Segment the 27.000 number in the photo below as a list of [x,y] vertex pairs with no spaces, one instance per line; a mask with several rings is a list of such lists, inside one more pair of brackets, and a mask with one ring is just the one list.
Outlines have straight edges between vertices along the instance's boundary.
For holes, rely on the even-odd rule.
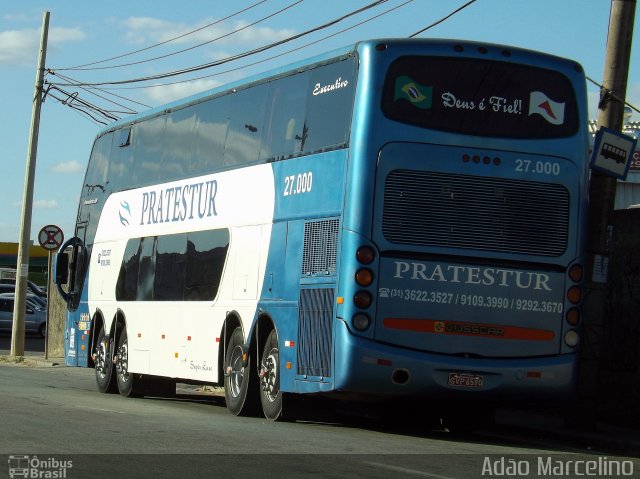
[[289,196],[297,194],[307,193],[312,190],[313,178],[312,172],[306,172],[296,175],[285,176],[285,180],[284,191],[283,196]]

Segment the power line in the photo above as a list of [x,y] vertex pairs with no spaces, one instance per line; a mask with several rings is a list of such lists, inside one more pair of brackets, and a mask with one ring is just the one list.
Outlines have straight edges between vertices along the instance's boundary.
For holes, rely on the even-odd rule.
[[103,91],[112,90],[129,90],[155,88],[191,82],[210,78],[236,71],[270,61],[316,44],[346,32],[401,8],[415,0],[407,0],[400,5],[393,7],[370,18],[334,33],[281,53],[250,63],[216,73],[178,81],[142,86],[104,88]]
[[[62,86],[75,86],[87,92],[126,109],[127,107],[94,92],[99,91],[108,95],[148,108],[152,108],[151,106],[123,96],[112,93],[104,89],[93,87],[84,87],[81,82],[70,77],[58,73],[48,72],[63,79],[68,83],[64,84],[53,82],[47,82],[53,85]],[[133,114],[137,112],[132,110]]]
[[78,67],[71,69],[75,71],[80,71],[101,70],[128,67],[166,58],[183,53],[187,52],[222,39],[249,28],[284,12],[303,2],[305,0],[298,0],[273,13],[242,27],[208,41],[177,51],[163,55],[134,62],[101,67],[87,68],[82,68]]
[[471,0],[455,10],[446,16],[437,21],[418,31],[409,36],[409,38],[412,38],[423,32],[432,28],[442,23],[457,13],[461,11],[469,6],[477,0]]
[[[608,90],[605,89],[602,84],[600,84],[588,76],[586,76],[586,79],[590,82],[596,86],[598,86],[601,92],[606,91],[606,92],[610,97],[618,101],[622,102],[622,99],[615,95],[612,91]],[[640,110],[636,107],[630,103],[625,100],[623,105],[627,106],[633,110],[638,113],[640,113]]]
[[301,33],[276,42],[231,56],[224,59],[192,67],[149,76],[124,80],[102,82],[82,83],[75,86],[88,86],[121,85],[121,84],[136,83],[161,79],[193,72],[217,66],[262,52],[297,39],[315,32],[325,29],[353,16],[387,2],[389,0],[378,0],[324,24]]
[[186,33],[158,43],[133,51],[105,59],[96,61],[90,63],[79,65],[73,67],[59,68],[56,70],[74,70],[114,60],[133,55],[137,53],[143,52],[188,36],[222,22],[247,11],[269,0],[261,0],[241,10],[235,12],[223,18]]

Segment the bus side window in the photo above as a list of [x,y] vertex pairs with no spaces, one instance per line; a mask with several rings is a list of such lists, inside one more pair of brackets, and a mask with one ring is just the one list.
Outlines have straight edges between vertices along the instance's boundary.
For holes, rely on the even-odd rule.
[[172,235],[158,236],[156,246],[154,289],[153,298],[157,301],[181,301],[183,298],[183,289],[185,280],[187,236],[186,233]]
[[122,264],[116,287],[116,299],[120,301],[135,301],[137,294],[138,275],[140,262],[140,247],[141,239],[137,238],[129,240],[126,246]]
[[186,273],[184,287],[184,299],[192,301],[214,300],[217,295],[228,251],[230,238],[228,229],[197,232],[189,233],[187,248]]
[[190,170],[191,174],[197,174],[220,170],[223,164],[225,143],[227,135],[229,119],[229,98],[226,94],[225,96],[217,97],[196,105],[195,147]]
[[162,115],[134,125],[133,137],[135,146],[134,151],[134,180],[137,185],[147,185],[162,182],[166,176],[161,169],[161,163],[158,161],[162,156],[164,145],[164,139],[166,119],[166,115]]
[[196,116],[194,108],[184,108],[168,114],[164,139],[164,144],[161,165],[162,172],[169,178],[182,178],[188,176],[190,169],[190,165],[194,152],[194,143],[196,120]]
[[130,126],[115,132],[114,140],[112,144],[108,179],[110,191],[120,191],[124,189],[128,189],[131,185],[131,176],[133,169],[132,129]]
[[356,86],[356,70],[355,59],[349,59],[318,67],[311,71],[311,80],[308,95],[304,151],[310,153],[342,145],[348,141]]
[[111,148],[114,135],[112,132],[97,139],[94,144],[91,154],[84,182],[82,197],[94,197],[98,194],[106,192],[108,179]]
[[148,301],[153,300],[153,292],[155,272],[155,249],[156,237],[147,237],[142,239],[142,242],[140,250],[140,263],[138,277],[137,295],[136,298],[137,301]]
[[268,84],[260,84],[231,94],[231,100],[234,106],[231,115],[225,147],[224,160],[224,167],[232,167],[256,163],[259,158],[265,115],[265,102],[269,86]]
[[260,158],[264,160],[287,158],[301,153],[304,141],[304,122],[306,114],[306,106],[310,77],[310,72],[306,71],[286,77],[271,82],[267,103],[267,109]]

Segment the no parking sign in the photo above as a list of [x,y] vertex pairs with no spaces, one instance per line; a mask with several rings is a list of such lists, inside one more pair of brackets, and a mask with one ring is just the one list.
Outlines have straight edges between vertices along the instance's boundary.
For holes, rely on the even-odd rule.
[[64,236],[62,230],[58,226],[54,225],[47,225],[41,229],[38,236],[39,244],[44,248],[48,250],[55,250],[59,248],[62,244],[64,240]]

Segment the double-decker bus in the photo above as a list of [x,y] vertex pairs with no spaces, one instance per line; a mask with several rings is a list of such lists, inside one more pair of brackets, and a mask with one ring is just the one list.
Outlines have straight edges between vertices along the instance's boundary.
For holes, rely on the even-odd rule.
[[584,71],[576,62],[522,49],[463,41],[387,39],[367,41],[113,123],[97,135],[83,185],[75,234],[57,260],[57,282],[68,307],[67,363],[94,367],[99,390],[138,395],[173,387],[177,381],[224,385],[226,404],[232,414],[249,414],[259,407],[270,420],[280,417],[288,398],[311,394],[360,400],[490,404],[506,401],[560,401],[570,396],[576,381],[576,353],[579,345],[587,197],[587,109]]

